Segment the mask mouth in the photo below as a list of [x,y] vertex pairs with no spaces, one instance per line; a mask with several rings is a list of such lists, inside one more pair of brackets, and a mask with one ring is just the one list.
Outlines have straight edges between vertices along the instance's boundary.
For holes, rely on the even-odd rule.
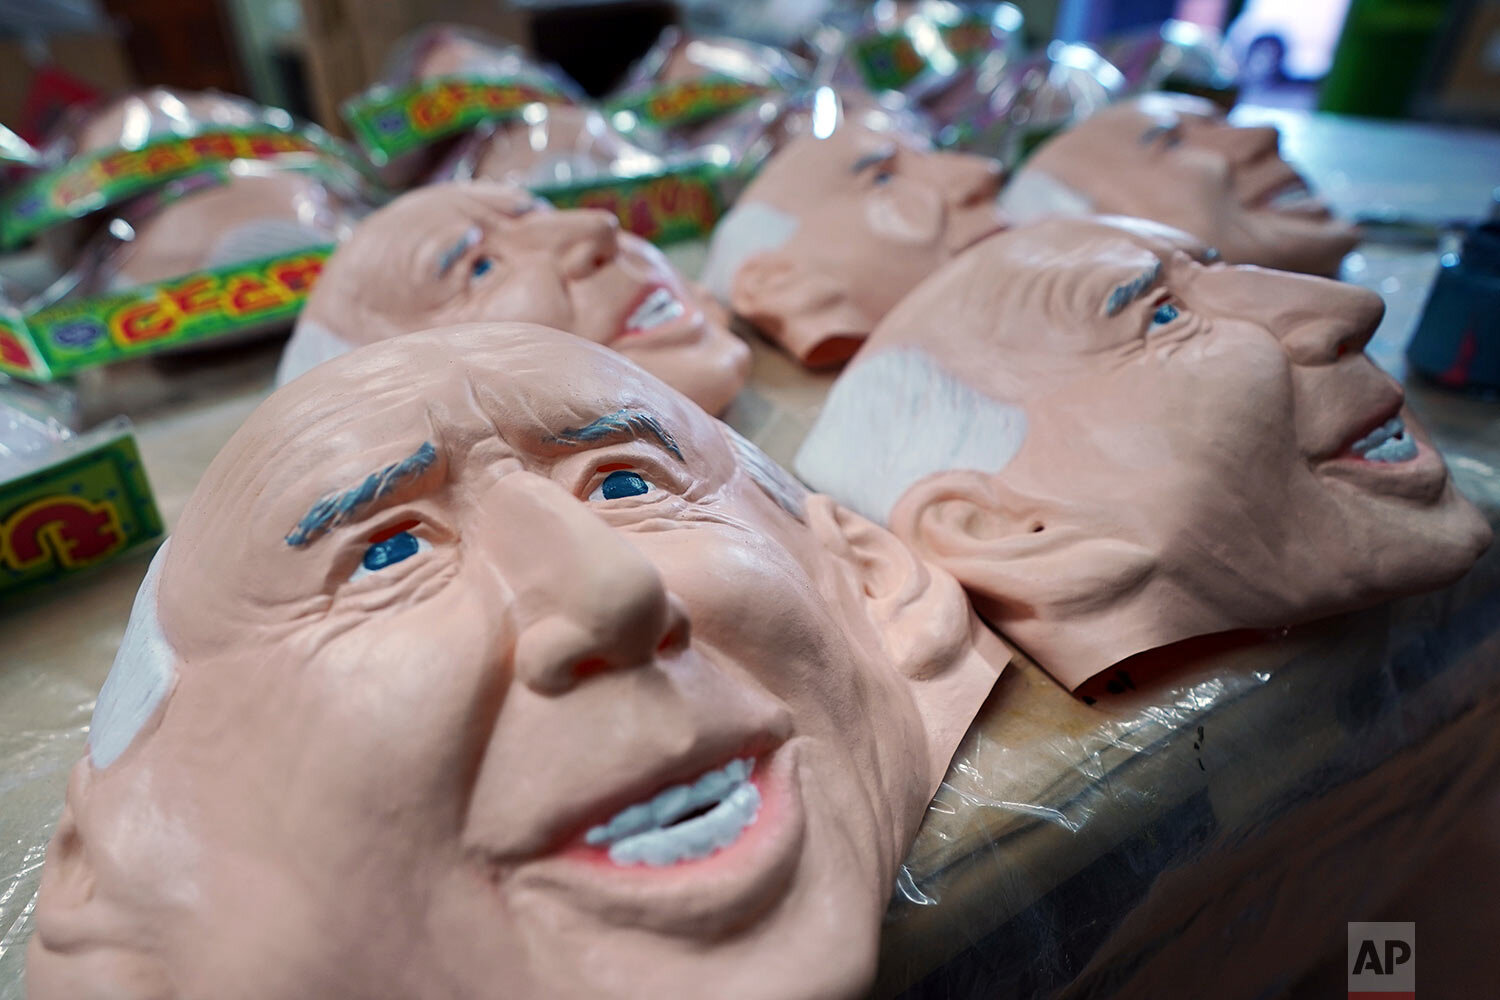
[[674,292],[665,286],[656,286],[647,293],[627,316],[622,327],[621,336],[648,332],[685,315],[686,306]]
[[618,349],[634,345],[664,347],[691,343],[701,332],[703,316],[697,307],[688,302],[680,292],[661,280],[655,280],[644,287],[619,323],[616,333],[609,343]]
[[1272,187],[1268,190],[1247,200],[1247,207],[1253,210],[1282,215],[1321,219],[1329,218],[1331,214],[1326,204],[1318,197],[1301,177],[1294,175]]
[[754,758],[738,758],[687,783],[672,785],[646,800],[625,807],[605,823],[589,828],[583,839],[588,846],[606,849],[611,862],[622,867],[637,865],[663,867],[707,857],[734,844],[757,819],[761,804],[761,790],[750,780],[755,767]]
[[1401,416],[1397,414],[1351,444],[1347,452],[1355,458],[1374,463],[1389,464],[1411,461],[1417,457],[1420,449],[1415,439],[1408,431]]

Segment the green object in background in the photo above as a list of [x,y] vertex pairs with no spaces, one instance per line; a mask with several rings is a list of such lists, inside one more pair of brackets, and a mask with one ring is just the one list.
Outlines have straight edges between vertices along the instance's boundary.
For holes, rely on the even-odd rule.
[[623,229],[659,245],[707,237],[730,202],[727,187],[739,183],[739,174],[731,168],[712,163],[701,162],[691,165],[676,165],[652,172],[631,176],[607,175],[594,180],[565,185],[531,187],[532,192],[545,198],[558,208],[598,208],[615,213]]
[[190,273],[176,278],[48,306],[26,314],[0,311],[0,373],[44,383],[89,368],[233,334],[267,329],[295,319],[333,247],[329,244]]
[[677,81],[639,91],[613,99],[605,104],[605,110],[612,115],[623,111],[633,116],[638,122],[657,127],[668,127],[690,125],[736,109],[772,91],[771,87],[739,81],[721,74],[712,74],[703,78]]
[[[874,90],[900,90],[930,67],[930,59],[923,55],[905,29],[882,33],[873,33],[856,41],[852,47],[854,63],[867,86]],[[958,18],[938,25],[942,48],[960,65],[971,65],[983,57],[992,46],[991,17],[979,13],[963,12]]]
[[98,441],[65,458],[0,485],[0,595],[44,585],[113,558],[162,535],[163,523],[151,493],[134,439],[123,420],[117,426],[93,435]]
[[357,173],[368,169],[318,128],[292,126],[289,119],[285,127],[263,124],[247,127],[211,128],[189,135],[158,136],[135,148],[112,147],[69,159],[57,167],[28,177],[0,203],[0,249],[14,249],[41,231],[157,188],[169,181],[236,160],[289,159],[293,162],[338,161]]
[[372,162],[382,167],[395,158],[482,123],[506,120],[520,115],[526,106],[533,103],[573,104],[571,97],[542,76],[496,79],[443,76],[395,88],[381,83],[343,103],[341,113]]
[[1447,7],[1443,0],[1352,0],[1329,72],[1320,89],[1318,110],[1336,113],[1386,118],[1408,116],[1414,93],[1426,69],[1432,46],[1443,26]]

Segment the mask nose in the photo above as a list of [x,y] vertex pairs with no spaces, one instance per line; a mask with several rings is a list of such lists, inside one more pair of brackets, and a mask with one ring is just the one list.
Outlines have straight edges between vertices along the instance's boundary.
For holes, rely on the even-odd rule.
[[564,694],[586,676],[648,665],[658,656],[685,648],[689,641],[689,621],[682,603],[669,594],[653,562],[578,499],[548,479],[520,471],[506,476],[495,486],[484,507],[497,523],[507,527],[500,557],[505,578],[514,595],[519,632],[513,658],[516,679],[538,693],[551,696]]
[[1219,121],[1194,130],[1193,139],[1200,144],[1217,150],[1233,163],[1248,163],[1264,157],[1277,155],[1279,151],[1279,131],[1274,127],[1266,126],[1242,127]]
[[956,206],[967,206],[995,200],[1001,186],[1002,174],[999,164],[989,158],[964,154],[944,153],[932,155],[935,179],[949,204]]
[[575,280],[587,276],[611,263],[618,254],[620,225],[614,213],[596,209],[571,209],[547,213],[537,213],[531,223],[541,235],[541,241],[559,260],[566,275]]
[[[1386,306],[1379,295],[1365,288],[1329,279],[1247,266],[1233,267],[1220,266],[1200,271],[1188,284],[1188,306],[1205,308],[1209,313],[1251,320],[1263,326],[1279,339],[1293,362],[1308,366],[1332,364],[1345,355],[1361,352],[1376,331]],[[1179,252],[1172,259],[1173,270],[1186,271],[1192,267],[1187,257]]]

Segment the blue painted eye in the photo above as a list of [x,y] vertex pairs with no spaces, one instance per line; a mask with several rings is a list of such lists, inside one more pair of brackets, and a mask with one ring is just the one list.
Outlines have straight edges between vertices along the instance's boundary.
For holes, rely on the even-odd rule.
[[1180,314],[1176,306],[1169,303],[1165,303],[1157,308],[1152,318],[1152,322],[1153,326],[1163,326],[1168,324],[1177,319]]
[[635,470],[617,470],[609,473],[590,497],[591,500],[611,500],[644,495],[650,491],[651,485]]
[[874,175],[873,180],[876,185],[883,185],[891,181],[895,176],[894,171],[887,168],[881,170]]
[[421,550],[423,543],[409,531],[401,531],[384,540],[371,544],[366,550],[362,559],[361,568],[369,572],[374,572],[403,561],[415,555]]
[[471,267],[471,277],[477,278],[489,273],[493,268],[494,264],[492,258],[485,256],[481,256],[476,259]]

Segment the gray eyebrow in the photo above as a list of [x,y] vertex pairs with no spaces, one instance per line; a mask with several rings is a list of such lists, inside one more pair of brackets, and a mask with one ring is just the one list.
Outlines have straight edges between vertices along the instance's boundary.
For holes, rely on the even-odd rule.
[[1133,301],[1140,297],[1157,282],[1161,272],[1161,263],[1159,259],[1154,265],[1128,281],[1116,287],[1110,294],[1105,306],[1105,315],[1112,316],[1117,314]]
[[642,410],[624,408],[599,417],[582,427],[566,429],[556,435],[555,440],[569,445],[588,444],[598,444],[619,438],[637,438],[643,432],[652,436],[680,461],[685,461],[683,454],[672,436],[655,416]]
[[1181,123],[1156,124],[1147,128],[1140,137],[1139,142],[1143,145],[1149,145],[1160,137],[1178,131]]
[[851,174],[858,174],[870,167],[892,159],[896,154],[896,147],[891,144],[861,156],[855,160],[851,168]]
[[436,450],[432,442],[424,442],[414,453],[369,475],[355,487],[326,496],[313,504],[284,540],[290,547],[303,547],[332,529],[355,518],[361,510],[419,476],[431,466],[436,458]]
[[477,244],[482,237],[482,232],[478,226],[470,226],[456,242],[444,251],[439,261],[438,272],[439,277],[445,276],[468,249]]

